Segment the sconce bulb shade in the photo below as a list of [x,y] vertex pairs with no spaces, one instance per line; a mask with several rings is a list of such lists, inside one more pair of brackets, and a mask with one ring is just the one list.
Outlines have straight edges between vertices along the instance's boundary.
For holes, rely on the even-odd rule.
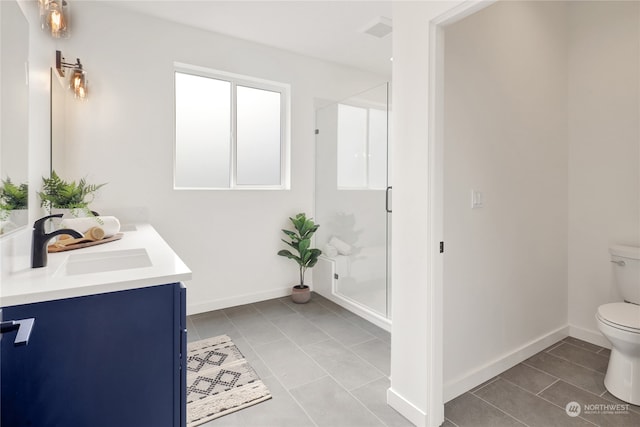
[[69,78],[69,89],[73,92],[76,99],[85,100],[88,94],[87,85],[86,73],[84,70],[79,58],[77,58],[75,63],[68,63],[62,55],[62,51],[56,50],[56,70],[61,77],[66,77],[65,69],[71,70]]
[[40,12],[42,23],[42,28],[48,30],[53,38],[64,38],[69,37],[66,6],[68,4],[63,0],[39,0],[40,8]]
[[75,68],[72,73],[70,79],[70,88],[73,92],[76,99],[85,100],[88,94],[87,85],[86,74],[83,69],[79,68]]

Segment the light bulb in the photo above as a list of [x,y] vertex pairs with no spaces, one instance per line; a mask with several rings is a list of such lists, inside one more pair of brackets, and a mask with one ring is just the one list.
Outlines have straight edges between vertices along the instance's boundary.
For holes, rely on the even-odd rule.
[[50,0],[45,3],[44,24],[54,38],[66,37],[68,36],[67,29],[67,20],[63,9],[64,5],[63,0]]
[[74,93],[75,98],[83,100],[86,99],[88,92],[87,88],[86,73],[80,68],[75,68],[70,78],[70,88]]

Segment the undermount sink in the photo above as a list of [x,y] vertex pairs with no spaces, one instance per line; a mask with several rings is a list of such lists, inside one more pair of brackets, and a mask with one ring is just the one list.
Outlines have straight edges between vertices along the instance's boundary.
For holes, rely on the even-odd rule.
[[67,276],[133,269],[153,266],[145,248],[131,249],[81,254],[71,254],[55,273],[54,276]]

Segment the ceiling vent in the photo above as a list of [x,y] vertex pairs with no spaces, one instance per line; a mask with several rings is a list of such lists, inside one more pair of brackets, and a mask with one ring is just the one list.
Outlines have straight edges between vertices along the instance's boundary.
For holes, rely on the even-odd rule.
[[361,30],[364,33],[378,38],[382,38],[386,36],[392,32],[392,23],[391,19],[381,16],[376,19],[370,23],[365,28]]

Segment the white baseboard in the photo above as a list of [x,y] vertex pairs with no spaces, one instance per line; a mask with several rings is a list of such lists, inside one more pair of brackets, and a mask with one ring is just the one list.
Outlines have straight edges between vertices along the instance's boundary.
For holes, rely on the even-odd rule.
[[253,303],[275,298],[287,296],[291,294],[291,286],[277,289],[256,293],[245,294],[227,298],[205,301],[187,305],[187,315],[191,315],[211,311],[247,304]]
[[427,427],[427,414],[408,401],[391,388],[387,389],[387,404],[406,418],[413,424],[418,427]]
[[466,392],[501,373],[507,370],[569,335],[569,326],[567,325],[531,341],[516,349],[497,358],[493,361],[465,373],[450,381],[444,385],[443,396],[445,402],[450,400]]
[[598,331],[591,330],[582,328],[574,325],[569,325],[569,336],[603,347],[611,349],[611,343]]

